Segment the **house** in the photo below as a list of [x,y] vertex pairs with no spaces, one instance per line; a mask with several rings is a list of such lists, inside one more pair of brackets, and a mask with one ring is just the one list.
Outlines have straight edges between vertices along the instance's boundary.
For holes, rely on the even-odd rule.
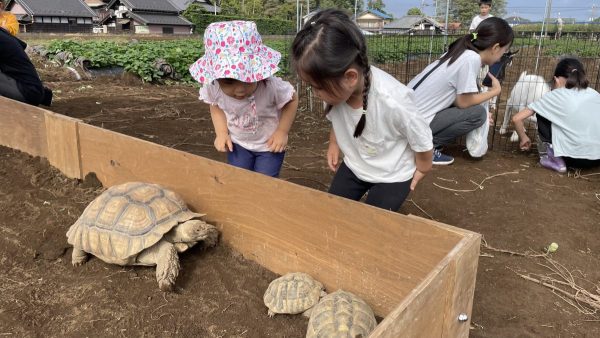
[[221,7],[215,5],[212,1],[208,0],[170,0],[180,11],[184,11],[192,4],[198,4],[205,11],[211,13],[221,13]]
[[102,24],[107,25],[109,30],[113,32],[131,32],[137,34],[191,34],[193,26],[191,22],[179,15],[180,11],[170,0],[111,0],[106,7],[115,14],[107,18]]
[[439,33],[443,32],[444,28],[440,23],[433,19],[425,16],[417,15],[408,15],[392,21],[384,25],[381,33],[388,34],[426,34]]
[[511,27],[516,25],[529,23],[532,21],[525,18],[517,16],[510,16],[503,19],[508,22]]
[[83,33],[92,32],[93,23],[96,13],[82,0],[8,0],[6,4],[6,10],[12,12],[17,18],[20,24],[20,30],[23,32],[44,32],[67,33]]
[[362,29],[374,33],[381,33],[383,29],[384,25],[392,21],[392,16],[386,14],[374,9],[368,9],[356,15],[356,21],[357,25]]

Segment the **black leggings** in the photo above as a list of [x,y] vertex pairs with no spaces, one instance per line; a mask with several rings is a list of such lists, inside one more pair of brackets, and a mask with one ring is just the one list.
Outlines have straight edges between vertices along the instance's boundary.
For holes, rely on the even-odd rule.
[[[552,144],[552,124],[549,120],[544,117],[537,114],[536,118],[537,118],[538,133],[541,141]],[[582,159],[579,158],[563,157],[567,166],[573,168],[589,168],[597,166],[600,166],[600,159],[596,160]]]
[[362,181],[342,162],[336,173],[329,189],[329,193],[357,201],[361,199],[364,194],[368,191],[366,203],[386,210],[397,211],[407,197],[410,191],[410,186],[412,179],[404,182],[390,183],[373,183]]

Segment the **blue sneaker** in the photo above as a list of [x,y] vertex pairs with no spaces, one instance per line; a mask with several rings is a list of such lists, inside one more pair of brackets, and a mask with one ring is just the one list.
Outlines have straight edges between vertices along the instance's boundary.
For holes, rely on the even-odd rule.
[[433,164],[436,165],[449,165],[453,163],[455,159],[451,156],[443,154],[439,149],[434,149],[433,156]]

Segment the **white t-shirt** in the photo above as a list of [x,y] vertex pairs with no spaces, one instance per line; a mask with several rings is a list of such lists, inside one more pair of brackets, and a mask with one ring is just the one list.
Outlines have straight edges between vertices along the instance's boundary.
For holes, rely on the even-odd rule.
[[596,90],[589,88],[580,90],[561,88],[553,90],[528,106],[532,110],[549,120],[552,124],[552,143],[555,156],[566,156],[576,158],[593,160],[600,159],[600,95]]
[[[423,117],[427,123],[431,123],[437,112],[450,107],[455,102],[457,95],[467,93],[478,93],[477,79],[481,65],[481,59],[478,53],[471,50],[466,50],[453,64],[448,66],[449,60],[435,70],[423,81],[415,91],[415,101]],[[412,88],[440,61],[436,61],[429,65],[419,74],[409,82],[408,87]]]
[[282,108],[291,100],[295,91],[290,83],[274,76],[259,82],[256,91],[248,98],[239,100],[224,94],[217,81],[201,87],[199,99],[211,105],[216,105],[224,111],[230,136],[233,142],[248,150],[260,152],[270,151],[266,143],[278,127]]
[[480,23],[484,20],[488,18],[493,17],[493,15],[489,14],[488,15],[483,17],[479,15],[475,16],[473,19],[469,28],[469,31],[474,31]]
[[353,173],[361,180],[373,183],[385,183],[404,182],[411,179],[416,168],[414,152],[424,152],[433,149],[431,129],[420,115],[414,101],[413,92],[390,75],[375,67],[371,66],[372,79],[369,93],[365,127],[360,137],[354,139],[353,134],[362,112],[362,108],[354,109],[345,102],[333,107],[326,117],[331,121],[339,147],[344,155],[344,162]]

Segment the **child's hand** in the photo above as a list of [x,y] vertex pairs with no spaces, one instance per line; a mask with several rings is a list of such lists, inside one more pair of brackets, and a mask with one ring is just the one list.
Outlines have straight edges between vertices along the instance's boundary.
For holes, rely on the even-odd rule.
[[426,173],[424,173],[416,169],[413,176],[410,187],[410,190],[413,191],[418,183],[419,183],[419,181],[425,177]]
[[338,144],[334,142],[330,142],[328,149],[327,156],[327,160],[329,168],[334,172],[336,172],[339,166],[339,158],[340,150]]
[[267,141],[267,145],[269,149],[269,151],[278,153],[279,152],[284,152],[286,149],[287,144],[288,140],[288,134],[285,132],[278,129],[273,134]]
[[219,135],[215,138],[214,145],[217,151],[221,152],[225,152],[229,151],[229,152],[233,151],[233,144],[231,138],[229,134],[225,134],[227,135]]
[[520,143],[520,149],[523,150],[529,150],[531,146],[531,142],[530,138],[526,135],[525,135],[521,138]]
[[489,72],[487,74],[490,78],[492,82],[492,85],[490,90],[488,90],[492,92],[496,95],[493,96],[496,96],[500,94],[501,92],[501,85],[499,81],[494,75]]

